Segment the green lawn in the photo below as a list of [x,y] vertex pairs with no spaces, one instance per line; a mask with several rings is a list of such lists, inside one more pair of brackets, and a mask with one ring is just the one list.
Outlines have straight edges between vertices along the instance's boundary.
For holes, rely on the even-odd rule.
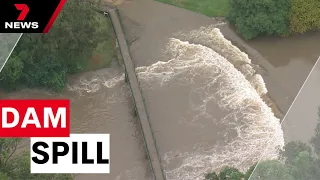
[[228,12],[229,7],[228,0],[157,0],[157,1],[173,5],[187,9],[193,11],[203,14],[207,16],[213,17],[217,17],[226,16]]
[[108,20],[109,19],[101,14],[97,13],[96,15],[97,25],[97,30],[96,28],[98,38],[105,39],[104,41],[98,44],[96,48],[92,54],[92,56],[88,63],[88,66],[87,71],[90,71],[99,69],[104,68],[109,66],[111,62],[116,56],[115,41],[116,41],[114,33],[112,27],[111,22]]

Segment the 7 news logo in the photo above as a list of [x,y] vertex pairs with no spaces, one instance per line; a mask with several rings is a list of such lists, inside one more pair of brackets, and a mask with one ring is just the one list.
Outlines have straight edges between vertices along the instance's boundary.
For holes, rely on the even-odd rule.
[[25,19],[30,10],[27,4],[14,4],[17,10],[21,11],[21,12],[17,18],[17,21],[15,22],[5,22],[5,29],[35,29],[39,28],[39,26],[38,22],[23,22]]
[[3,1],[0,1],[0,33],[48,33],[63,7],[66,1],[67,0],[47,0],[43,1],[25,0],[7,0]]

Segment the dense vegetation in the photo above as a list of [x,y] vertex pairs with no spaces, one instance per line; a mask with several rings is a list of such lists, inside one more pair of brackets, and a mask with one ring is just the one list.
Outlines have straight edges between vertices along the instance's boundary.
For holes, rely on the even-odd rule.
[[230,0],[230,10],[228,16],[228,20],[235,26],[237,30],[244,38],[249,39],[262,35],[279,35],[281,36],[291,34],[302,33],[306,32],[310,30],[320,30],[320,0],[270,0],[266,1],[262,0]]
[[14,154],[17,148],[19,143],[19,139],[0,139],[0,179],[3,180],[71,180],[73,179],[71,175],[65,174],[30,174],[30,161],[29,154],[25,153],[18,155]]
[[292,33],[303,33],[309,30],[316,30],[320,29],[320,10],[319,12],[320,6],[320,1],[318,0],[292,0],[292,5],[290,21],[290,26]]
[[315,130],[315,136],[311,140],[310,145],[302,142],[291,142],[286,145],[283,152],[281,152],[281,156],[284,160],[284,162],[277,160],[271,160],[260,162],[256,168],[253,174],[252,173],[255,166],[253,166],[244,174],[235,168],[228,167],[224,168],[221,172],[217,174],[214,172],[210,173],[205,176],[206,180],[248,180],[251,174],[252,174],[251,178],[254,180],[256,179],[271,180],[279,179],[290,180],[313,180],[320,179],[320,113],[319,115],[318,124]]
[[[61,91],[64,87],[66,80],[66,76],[71,73],[75,73],[79,72],[107,66],[111,61],[114,55],[114,42],[109,23],[104,16],[91,9],[92,5],[87,3],[86,1],[68,0],[53,27],[48,34],[24,34],[18,44],[7,63],[0,74],[0,88],[3,90],[14,90],[20,87],[45,87],[57,91]],[[0,180],[69,180],[73,179],[71,175],[65,174],[30,174],[30,158],[28,152],[22,153],[16,151],[19,143],[19,139],[0,139]],[[0,48],[2,53],[7,55],[13,44],[9,44],[9,39],[15,39],[17,35],[11,34],[4,36],[0,36],[2,41],[8,41],[8,43],[3,43],[6,47]],[[1,63],[7,57],[0,57]]]
[[288,34],[289,30],[289,21],[291,5],[291,0],[270,0],[266,1],[262,0],[230,0],[230,10],[227,19],[235,26],[237,30],[244,38],[249,39],[262,35],[283,35]]
[[109,64],[114,54],[114,49],[112,35],[107,19],[100,14],[92,10],[86,1],[68,0],[52,28],[48,34],[24,34],[18,44],[10,58],[0,74],[0,87],[4,90],[14,90],[20,87],[45,87],[56,91],[60,91],[64,88],[66,81],[66,76],[71,73],[75,73],[87,70],[90,68],[96,68],[96,66],[105,66]]
[[230,23],[234,25],[237,31],[246,39],[251,39],[260,36],[268,35],[275,36],[286,36],[291,34],[302,33],[311,30],[318,30],[320,27],[320,0],[200,0],[158,0],[158,1],[182,7],[211,17],[226,16]]
[[7,57],[15,43],[18,38],[19,38],[20,34],[10,33],[11,34],[0,33],[0,65],[0,70],[2,69],[2,65],[3,65]]

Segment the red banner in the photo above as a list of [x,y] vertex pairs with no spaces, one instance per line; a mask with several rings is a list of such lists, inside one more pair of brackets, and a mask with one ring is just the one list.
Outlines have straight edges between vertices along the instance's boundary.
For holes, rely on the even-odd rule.
[[0,100],[0,109],[1,107],[0,115],[1,119],[0,124],[0,137],[22,137],[20,138],[29,137],[70,137],[70,100]]

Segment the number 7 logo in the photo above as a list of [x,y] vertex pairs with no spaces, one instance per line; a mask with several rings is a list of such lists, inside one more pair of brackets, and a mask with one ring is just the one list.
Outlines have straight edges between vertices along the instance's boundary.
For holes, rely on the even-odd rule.
[[20,10],[21,12],[17,19],[19,21],[23,21],[26,17],[29,11],[29,9],[27,5],[25,4],[14,4],[17,10]]

